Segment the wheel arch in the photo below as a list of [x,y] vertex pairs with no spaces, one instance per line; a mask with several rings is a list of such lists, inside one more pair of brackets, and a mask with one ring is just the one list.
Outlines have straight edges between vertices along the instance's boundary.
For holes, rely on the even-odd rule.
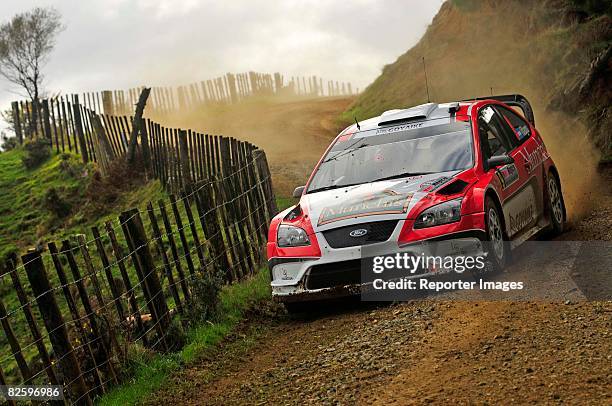
[[485,193],[483,201],[483,211],[485,211],[485,223],[486,221],[486,215],[487,215],[485,210],[486,200],[490,196],[494,203],[497,207],[499,211],[503,229],[506,238],[508,238],[508,233],[506,227],[506,221],[504,212],[502,208],[501,202],[496,192],[493,188],[488,188]]

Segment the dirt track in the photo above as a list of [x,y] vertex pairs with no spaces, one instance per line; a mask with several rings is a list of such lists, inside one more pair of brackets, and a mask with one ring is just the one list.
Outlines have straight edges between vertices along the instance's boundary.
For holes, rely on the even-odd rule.
[[[436,300],[377,306],[349,300],[333,303],[306,316],[290,317],[273,305],[255,314],[219,347],[212,350],[198,363],[173,376],[168,387],[147,399],[151,404],[390,404],[500,404],[521,403],[612,404],[612,302],[511,302],[505,301],[487,302]],[[332,135],[334,110],[347,101],[336,100],[323,105],[307,104],[305,119],[288,123],[280,120],[293,110],[300,112],[304,105],[279,106],[274,118],[259,129],[253,141],[274,144],[274,139],[267,136],[283,126],[296,138],[304,128],[303,136],[313,149],[305,152],[306,158],[300,161],[284,150],[270,150],[271,162],[277,178],[286,181],[282,188],[288,190],[305,175],[304,168],[312,165]],[[602,194],[591,201],[595,207],[591,214],[576,222],[559,240],[612,240],[612,170],[604,173]],[[322,106],[326,112],[323,119],[315,119]]]
[[[219,348],[211,351],[202,361],[173,377],[169,386],[149,399],[152,404],[212,404],[425,404],[505,404],[516,403],[557,404],[612,404],[612,302],[520,302],[422,301],[375,307],[354,301],[342,301],[317,310],[309,316],[291,317],[278,312],[273,316],[254,315],[251,321]],[[593,214],[573,225],[572,230],[562,236],[563,240],[594,239],[612,240],[611,189],[601,197]],[[606,184],[611,185],[612,174],[608,170]]]

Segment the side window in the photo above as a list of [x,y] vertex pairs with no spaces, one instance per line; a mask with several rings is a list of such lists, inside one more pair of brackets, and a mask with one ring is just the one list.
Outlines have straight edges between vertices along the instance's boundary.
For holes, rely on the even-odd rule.
[[515,112],[511,110],[501,107],[497,107],[500,113],[506,121],[508,125],[512,128],[512,131],[519,145],[531,136],[531,130],[529,126],[526,121]]
[[479,133],[484,159],[494,156],[507,154],[512,148],[505,134],[503,126],[501,122],[501,118],[495,110],[490,106],[486,106],[480,110],[478,121]]

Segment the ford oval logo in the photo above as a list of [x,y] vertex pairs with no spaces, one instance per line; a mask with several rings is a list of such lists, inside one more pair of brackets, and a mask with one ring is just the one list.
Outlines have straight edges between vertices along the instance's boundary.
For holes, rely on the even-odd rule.
[[355,229],[349,233],[349,236],[354,238],[361,237],[367,234],[369,230],[365,229]]

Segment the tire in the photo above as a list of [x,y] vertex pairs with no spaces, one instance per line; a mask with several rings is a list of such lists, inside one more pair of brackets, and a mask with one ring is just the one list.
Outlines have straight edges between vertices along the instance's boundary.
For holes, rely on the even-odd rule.
[[551,224],[551,229],[553,236],[557,236],[563,232],[565,225],[565,205],[559,182],[556,176],[550,171],[546,179],[546,183],[548,200],[548,214]]
[[510,247],[505,233],[503,227],[503,217],[498,206],[492,198],[487,195],[485,202],[485,220],[486,234],[485,249],[487,253],[487,259],[492,265],[492,271],[499,271],[503,270],[510,260]]

